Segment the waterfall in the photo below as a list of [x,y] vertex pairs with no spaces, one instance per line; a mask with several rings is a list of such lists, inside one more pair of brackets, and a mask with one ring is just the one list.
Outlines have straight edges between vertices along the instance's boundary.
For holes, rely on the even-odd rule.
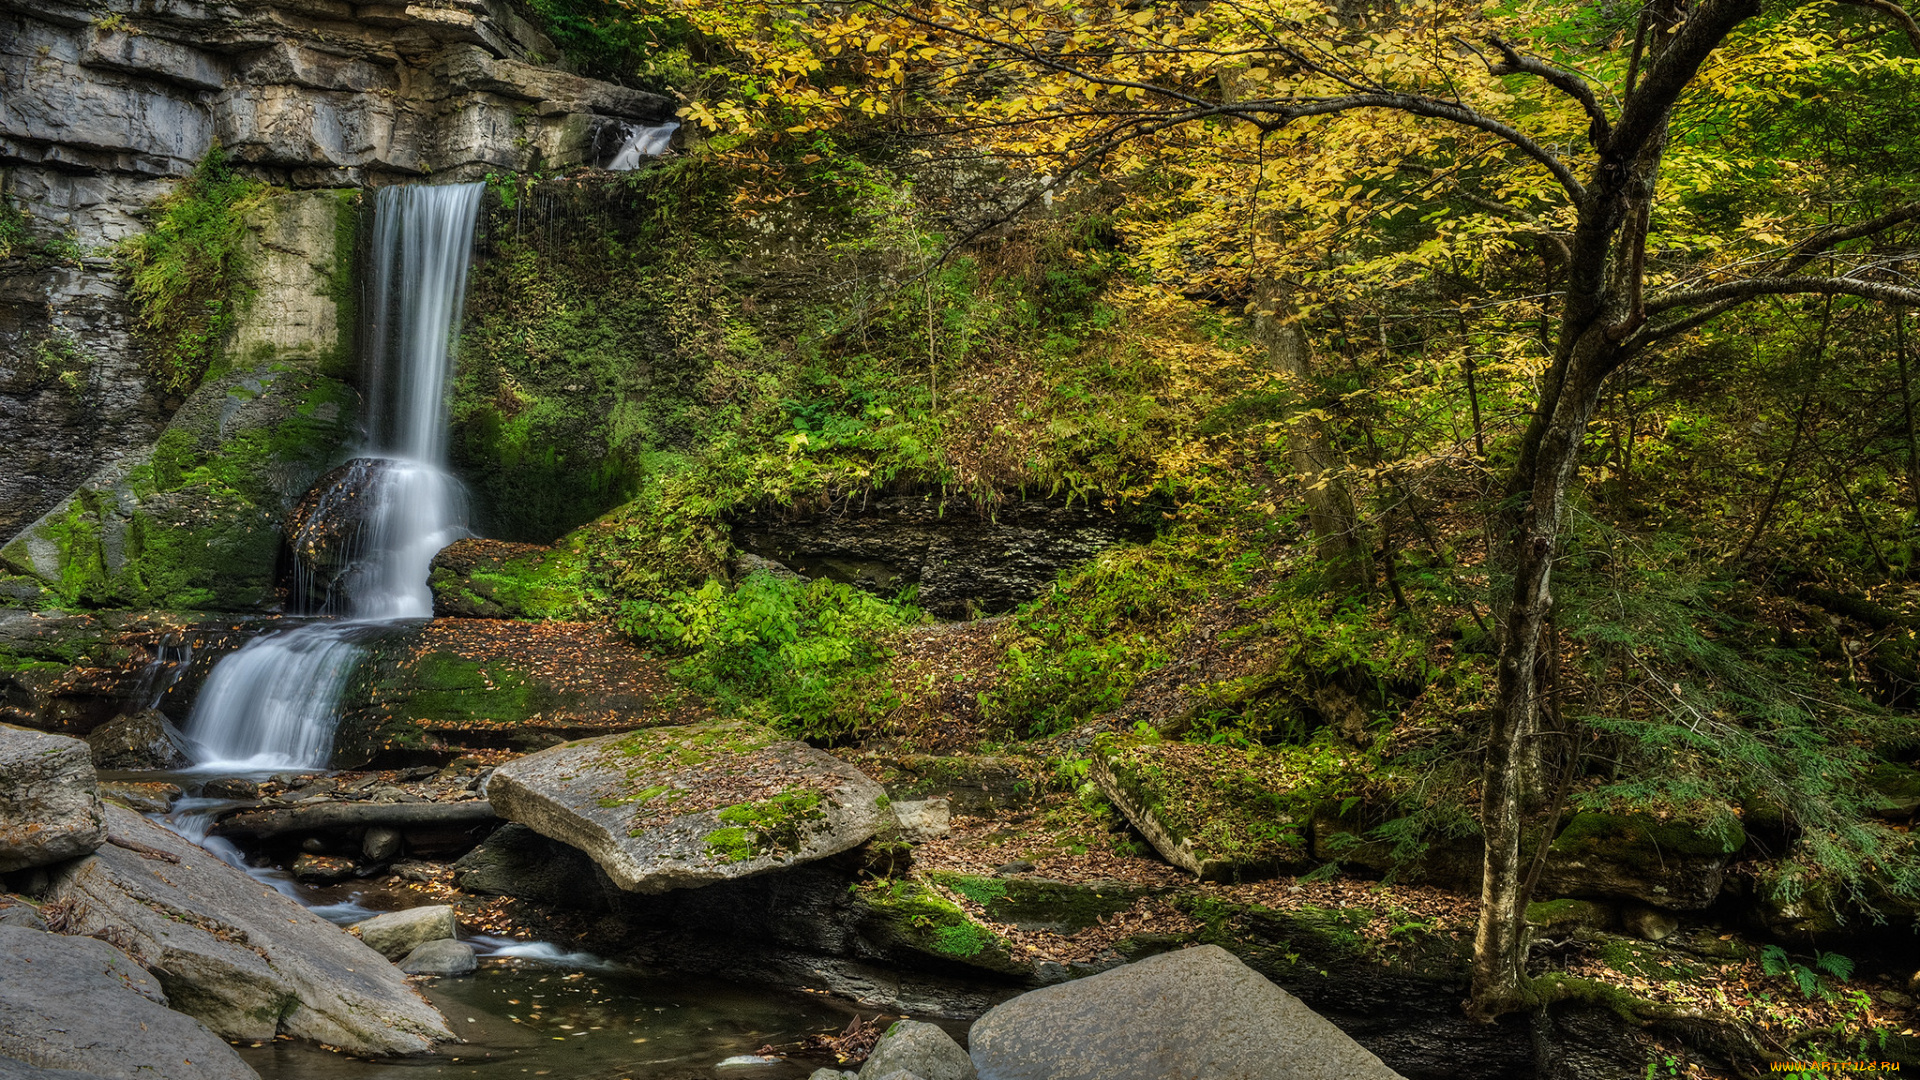
[[610,171],[634,171],[645,159],[661,157],[667,152],[672,135],[680,126],[676,121],[653,125],[622,125],[626,133],[623,144],[606,166]]
[[465,493],[445,468],[446,396],[483,183],[394,187],[378,192],[365,308],[366,435],[357,457],[368,462],[352,577],[345,618],[309,623],[256,638],[213,668],[185,726],[199,765],[248,769],[323,767],[330,755],[341,695],[362,652],[357,642],[382,624],[432,616],[432,595],[427,583],[431,560],[441,548],[466,534]]

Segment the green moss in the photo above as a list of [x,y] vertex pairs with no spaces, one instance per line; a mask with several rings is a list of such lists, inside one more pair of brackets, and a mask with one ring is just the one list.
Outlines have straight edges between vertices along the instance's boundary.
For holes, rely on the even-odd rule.
[[1077,933],[1129,908],[1152,890],[1121,885],[1096,885],[1017,878],[996,878],[941,872],[928,873],[927,880],[981,905],[990,920],[1030,929],[1042,929],[1065,934]]
[[736,804],[722,808],[717,814],[718,820],[728,826],[708,835],[707,848],[709,856],[721,862],[732,862],[780,851],[797,851],[814,825],[825,820],[821,793],[809,790],[784,793],[768,799]]
[[770,730],[755,724],[740,722],[719,722],[686,727],[642,728],[611,744],[605,752],[628,761],[628,774],[633,777],[652,770],[687,768],[703,764],[722,754],[744,754],[753,752],[777,740],[778,736]]
[[1015,961],[1005,940],[991,930],[973,921],[959,905],[936,892],[923,882],[906,878],[864,884],[857,894],[867,906],[874,934],[933,958],[965,962],[970,965],[1004,973],[1026,973],[1026,966]]
[[1593,901],[1574,899],[1556,899],[1528,904],[1526,920],[1541,933],[1563,933],[1578,929],[1605,929],[1612,921],[1612,911],[1604,905]]
[[1675,857],[1723,857],[1732,855],[1745,845],[1746,835],[1738,819],[1729,813],[1704,823],[1659,819],[1644,815],[1585,813],[1575,815],[1555,838],[1550,851],[1560,857],[1610,863],[1644,873],[1661,870],[1665,860]]
[[1370,760],[1325,740],[1302,747],[1243,749],[1221,745],[1164,743],[1154,735],[1103,736],[1096,749],[1116,797],[1149,815],[1175,843],[1188,845],[1204,877],[1257,873],[1306,862],[1307,836],[1315,806],[1341,797],[1363,781]]
[[598,806],[609,809],[627,805],[643,806],[652,800],[675,790],[667,785],[652,785],[622,796],[612,796],[598,800]]
[[754,858],[760,851],[747,829],[735,827],[716,830],[707,836],[706,851],[709,858],[722,863],[732,863]]
[[132,277],[130,296],[153,375],[164,390],[181,395],[191,390],[212,365],[248,296],[244,283],[243,247],[247,213],[269,189],[231,172],[222,149],[215,144],[188,178],[156,204],[152,230],[127,240],[122,252]]

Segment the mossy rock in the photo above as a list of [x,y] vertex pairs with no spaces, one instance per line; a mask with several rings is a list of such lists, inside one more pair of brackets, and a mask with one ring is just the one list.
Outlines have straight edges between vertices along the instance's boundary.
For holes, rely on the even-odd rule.
[[1130,909],[1139,899],[1158,890],[1119,882],[1074,883],[1019,877],[987,877],[946,872],[928,873],[927,880],[982,905],[991,921],[1012,925],[1023,930],[1042,930],[1060,934],[1073,934],[1098,924],[1104,919]]
[[1015,960],[1008,942],[995,932],[973,920],[960,905],[935,890],[926,881],[895,879],[864,884],[856,894],[868,911],[861,923],[863,933],[886,951],[903,950],[934,960],[1009,975],[1032,976],[1031,966]]
[[435,614],[440,617],[509,619],[563,619],[581,616],[587,606],[581,585],[582,555],[578,545],[552,547],[475,538],[458,541],[441,551],[433,561],[429,584],[433,592]]
[[428,751],[450,756],[465,748],[539,749],[572,738],[653,725],[683,724],[706,717],[706,710],[672,685],[663,665],[593,623],[443,619],[422,625],[391,629],[365,646],[367,652],[348,682],[332,760],[336,767],[353,767],[382,758],[399,759]]
[[1554,838],[1539,885],[1552,894],[1632,899],[1671,909],[1697,909],[1709,906],[1719,894],[1727,865],[1747,841],[1738,817],[1730,810],[1707,820],[1662,819],[1648,814],[1579,813],[1573,816]]
[[1188,894],[1174,898],[1173,905],[1203,923],[1190,940],[1227,948],[1256,970],[1282,983],[1307,975],[1361,969],[1441,981],[1456,981],[1466,972],[1471,958],[1471,941],[1463,935],[1433,934],[1425,923],[1410,919],[1384,943],[1371,938],[1366,931],[1383,912],[1362,906],[1332,908],[1309,905],[1280,910],[1253,903],[1238,903],[1203,894]]
[[1619,912],[1611,905],[1597,901],[1569,898],[1533,902],[1527,906],[1526,921],[1539,936],[1562,937],[1576,932],[1608,930],[1614,927],[1619,919]]
[[1358,780],[1358,767],[1348,752],[1324,744],[1269,750],[1169,742],[1146,736],[1105,737],[1096,747],[1091,776],[1102,792],[1169,862],[1207,880],[1252,878],[1304,867],[1309,863],[1309,835],[1314,805],[1336,796]]
[[884,790],[856,769],[796,740],[784,739],[770,729],[743,721],[652,728],[564,744],[499,766],[489,782],[489,797],[497,813],[589,854],[622,890],[657,893],[733,880],[838,854],[870,840],[890,816]]
[[1867,785],[1880,798],[1869,810],[1877,816],[1895,819],[1910,819],[1920,807],[1920,772],[1906,766],[1890,763],[1879,763],[1869,770],[1864,779]]

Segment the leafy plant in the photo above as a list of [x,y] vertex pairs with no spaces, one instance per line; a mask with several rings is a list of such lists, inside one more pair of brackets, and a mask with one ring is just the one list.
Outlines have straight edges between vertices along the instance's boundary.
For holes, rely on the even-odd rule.
[[1832,990],[1825,982],[1824,975],[1843,981],[1851,977],[1855,966],[1851,959],[1841,954],[1821,951],[1816,953],[1811,966],[1796,961],[1781,946],[1769,945],[1762,948],[1760,960],[1765,975],[1788,978],[1805,998],[1824,1000],[1832,996]]
[[729,710],[779,723],[808,738],[832,739],[844,736],[892,707],[894,693],[871,678],[886,657],[885,637],[922,617],[908,599],[886,601],[844,584],[822,579],[803,583],[756,571],[730,592],[715,578],[695,589],[680,591],[663,602],[628,601],[616,621],[630,637],[685,655],[673,673]]
[[268,187],[234,173],[217,143],[178,187],[156,203],[152,229],[123,243],[122,255],[131,276],[137,327],[148,348],[149,366],[164,391],[183,395],[197,385],[212,363],[248,294],[244,281],[244,243],[247,213],[263,199]]

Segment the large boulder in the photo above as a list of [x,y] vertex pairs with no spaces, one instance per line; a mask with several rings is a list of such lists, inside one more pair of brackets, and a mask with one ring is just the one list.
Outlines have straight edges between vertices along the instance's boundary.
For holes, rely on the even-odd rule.
[[859,1073],[862,1078],[885,1077],[897,1072],[903,1072],[929,1080],[975,1080],[976,1070],[967,1052],[942,1029],[930,1023],[903,1020],[892,1025],[875,1045]]
[[1325,796],[1322,787],[1337,780],[1345,763],[1326,758],[1340,754],[1317,746],[1269,750],[1170,742],[1149,736],[1105,737],[1096,747],[1091,770],[1092,782],[1167,861],[1206,880],[1265,876],[1307,865],[1312,804]]
[[104,809],[98,794],[94,769],[87,744],[74,738],[0,726],[0,873],[60,862],[83,856],[97,848],[105,838]]
[[1747,840],[1739,820],[1729,813],[1715,820],[1699,821],[1660,819],[1644,814],[1588,813],[1575,814],[1553,839],[1539,884],[1545,895],[1590,896],[1638,901],[1670,909],[1701,909],[1710,906],[1719,895],[1728,865]]
[[116,717],[86,736],[96,768],[122,770],[167,769],[185,766],[190,762],[183,749],[185,738],[158,709],[146,709]]
[[50,898],[67,906],[72,932],[114,940],[158,979],[174,1006],[228,1039],[269,1040],[280,1034],[309,1039],[363,1055],[420,1053],[452,1035],[440,1015],[407,986],[401,974],[381,956],[339,928],[176,835],[125,809],[107,806],[108,845],[68,868],[52,887]]
[[884,789],[855,768],[799,741],[783,739],[767,728],[746,722],[711,723],[649,729],[569,743],[503,765],[493,773],[487,792],[497,814],[585,852],[623,889],[647,894],[741,878],[833,855],[867,841],[889,820]]
[[1169,1077],[1204,1077],[1208,1080],[1395,1080],[1400,1076],[1324,1018],[1217,946],[1204,946],[1160,955],[1076,981],[1032,991],[994,1007],[975,1024],[969,1035],[972,1058],[981,1080],[1159,1080]]
[[112,946],[90,938],[62,936],[36,930],[0,926],[0,1017],[0,1078],[82,1076],[133,1080],[259,1080],[231,1048],[197,1020],[168,1008],[168,997],[154,977]]
[[457,935],[457,922],[453,908],[445,905],[428,905],[383,914],[357,923],[352,928],[366,945],[392,960],[398,961],[424,942],[443,939],[454,939]]

